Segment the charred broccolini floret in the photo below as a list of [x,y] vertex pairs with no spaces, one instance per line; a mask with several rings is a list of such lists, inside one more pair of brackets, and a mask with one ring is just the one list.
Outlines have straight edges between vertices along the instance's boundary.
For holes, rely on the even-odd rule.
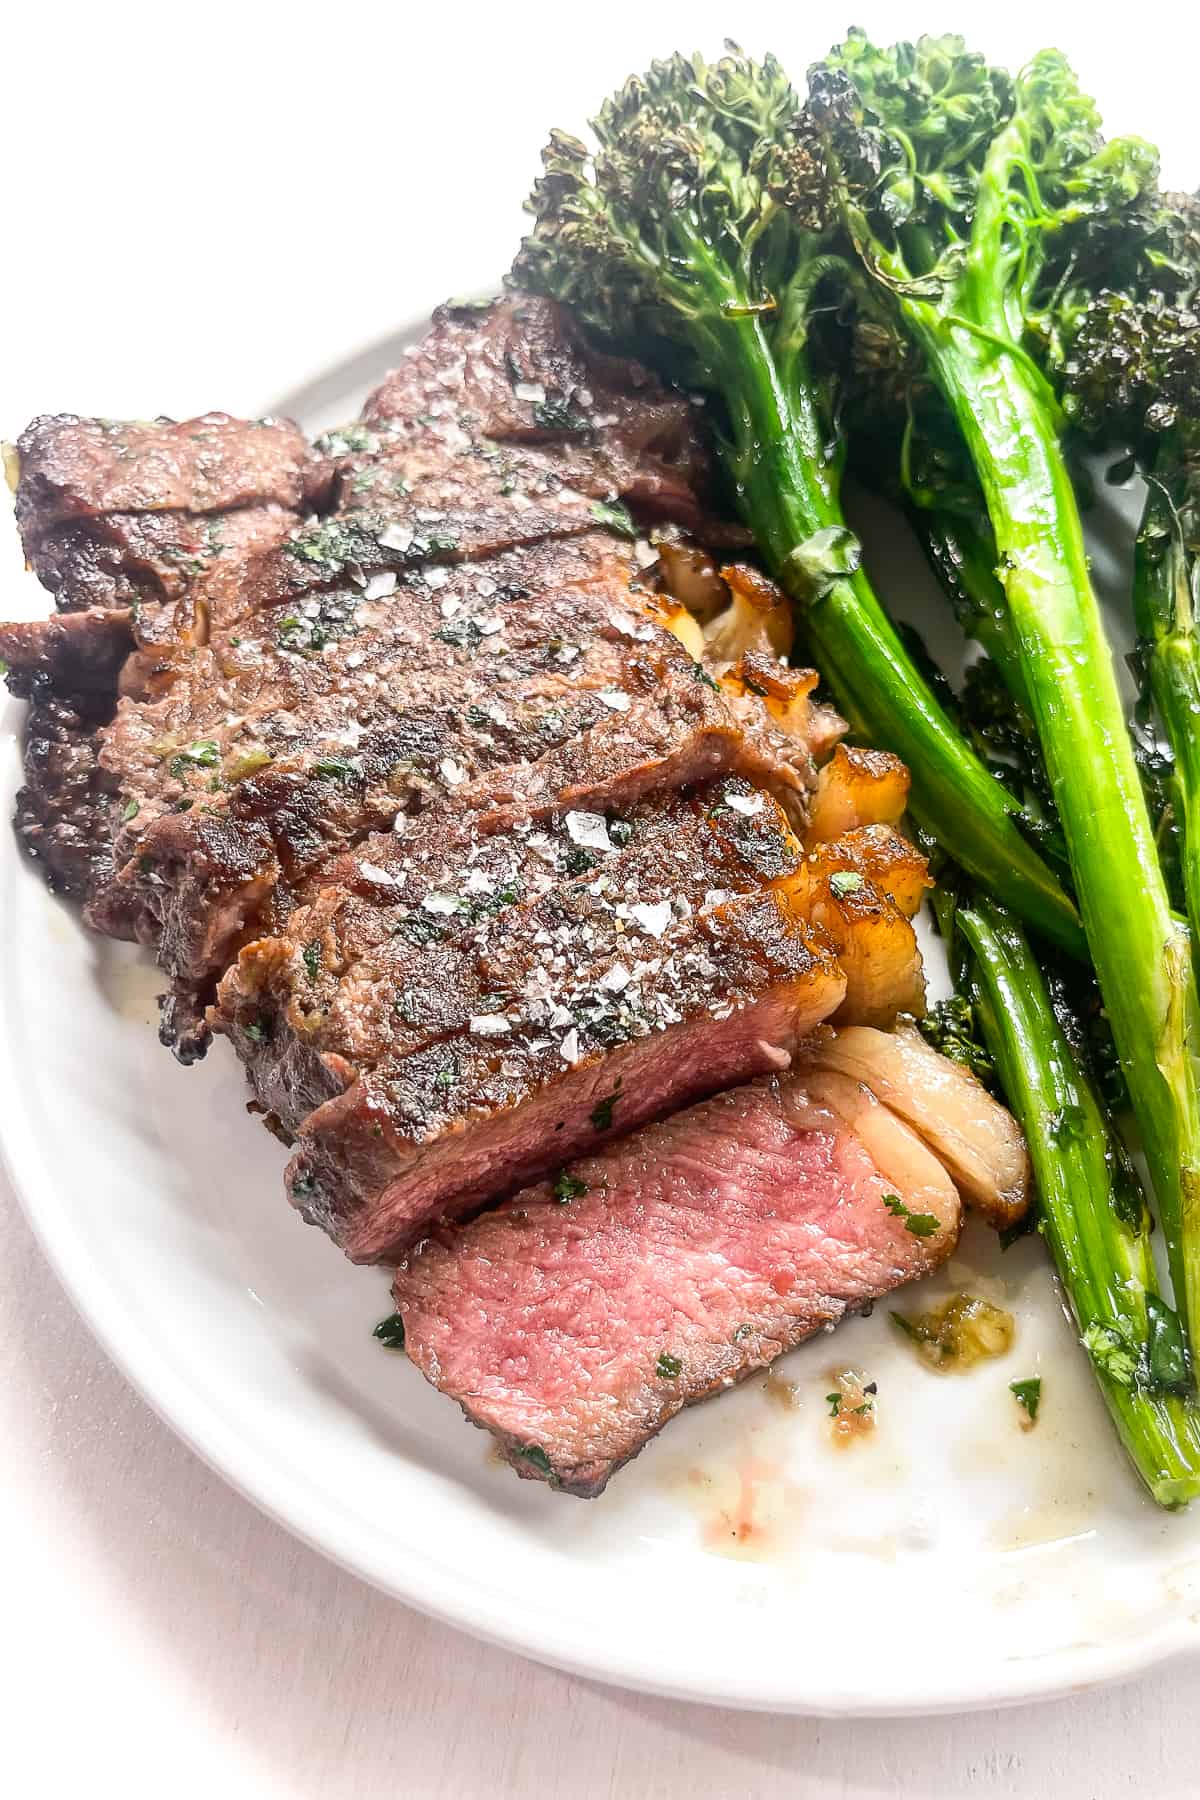
[[1187,1315],[1194,1356],[1200,1350],[1200,1085],[1192,1049],[1200,1020],[1187,931],[1174,919],[1088,564],[1064,448],[1060,326],[1069,333],[1126,237],[1145,239],[1155,202],[1156,156],[1140,139],[1102,140],[1095,107],[1058,52],[1042,52],[1014,80],[948,36],[880,50],[856,32],[811,73],[807,159],[820,158],[827,192],[882,308],[951,412],[971,461],[994,537],[1004,608],[1017,649],[1023,693],[1036,726],[1067,846],[1089,945],[1153,1176],[1180,1307]]
[[1014,820],[1019,805],[972,754],[930,691],[867,581],[842,513],[835,395],[810,358],[810,316],[817,288],[862,281],[852,262],[836,254],[840,223],[827,209],[823,169],[813,158],[798,98],[773,58],[758,64],[733,51],[716,64],[676,56],[627,83],[594,120],[596,151],[560,132],[553,134],[530,206],[536,221],[514,268],[519,283],[571,303],[578,317],[610,343],[633,346],[709,397],[737,501],[773,571],[796,604],[807,647],[858,734],[903,756],[912,773],[914,810],[954,857],[1039,930],[1075,955],[1084,952],[1075,906]]

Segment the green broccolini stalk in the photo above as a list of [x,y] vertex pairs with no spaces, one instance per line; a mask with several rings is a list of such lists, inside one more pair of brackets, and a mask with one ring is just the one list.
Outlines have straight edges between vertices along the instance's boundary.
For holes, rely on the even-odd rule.
[[[1024,1130],[1038,1179],[1041,1228],[1108,1411],[1137,1473],[1160,1505],[1181,1506],[1200,1490],[1200,1417],[1179,1397],[1189,1378],[1180,1322],[1158,1288],[1144,1197],[1113,1118],[1127,1103],[1089,970],[1053,971],[1005,909],[970,894],[954,869],[941,869],[933,907],[948,950],[957,992],[920,1023],[929,1041],[986,1080],[997,1080]],[[851,372],[850,453],[869,483],[903,504],[961,627],[988,652],[971,666],[954,710],[963,729],[1037,815],[1043,833],[1055,832],[1054,804],[1028,708],[1020,660],[1000,581],[990,521],[936,396],[879,382],[857,384]],[[838,349],[861,364],[855,337],[842,331]]]
[[[1037,1180],[1041,1229],[1111,1419],[1138,1475],[1156,1501],[1167,1508],[1184,1504],[1200,1493],[1200,1417],[1181,1396],[1190,1381],[1180,1319],[1161,1293],[1153,1260],[1145,1201],[1113,1116],[1125,1103],[1119,1072],[1104,1066],[1112,1046],[1090,1031],[1095,998],[1086,970],[1049,976],[1014,917],[991,901],[957,893],[954,870],[940,873],[934,908],[950,954],[957,993],[921,1025],[932,1042],[985,1077],[992,1073],[1025,1132]],[[987,556],[952,556],[960,517],[932,506],[917,519],[965,624],[989,610],[996,577]],[[1043,788],[1034,764],[1039,753],[1020,722],[1021,708],[996,676],[981,683],[1001,717],[1005,701],[1016,721],[1001,742],[1016,779],[1031,790]],[[976,698],[968,692],[963,699],[964,726],[969,729]],[[985,660],[972,673],[995,668]]]
[[1180,1309],[1200,1358],[1200,1085],[1192,1049],[1200,1020],[1188,933],[1174,918],[1084,546],[1079,511],[1064,452],[1065,417],[1056,386],[1058,320],[1086,306],[1090,280],[1098,286],[1123,229],[1144,217],[1156,174],[1154,152],[1138,140],[1101,141],[1095,110],[1058,52],[1041,52],[1014,81],[948,36],[882,50],[856,32],[810,75],[809,108],[790,136],[796,171],[838,211],[849,243],[873,281],[877,307],[907,341],[955,418],[990,518],[1023,687],[1042,745],[1093,961],[1151,1170]]
[[1074,956],[1086,953],[1076,907],[1018,825],[1019,807],[956,733],[869,585],[841,508],[836,396],[811,366],[808,324],[819,285],[862,280],[851,261],[831,254],[836,229],[807,195],[808,169],[779,154],[800,103],[774,59],[758,64],[733,51],[715,64],[676,56],[627,83],[593,121],[597,151],[560,132],[553,133],[530,207],[536,221],[514,267],[519,284],[568,302],[583,322],[610,343],[647,353],[707,396],[720,423],[722,451],[739,505],[771,569],[796,604],[807,648],[857,734],[902,756],[913,774],[913,811],[961,864],[1035,928]]
[[1190,490],[1193,477],[1177,482],[1165,470],[1151,476],[1136,546],[1133,594],[1140,660],[1149,694],[1166,731],[1174,763],[1169,778],[1173,817],[1178,836],[1184,896],[1195,945],[1200,931],[1200,638],[1196,611],[1200,605],[1200,495]]
[[1026,938],[1014,919],[988,900],[974,900],[958,907],[955,923],[970,950],[963,983],[1008,1100],[1021,1119],[1036,1124],[1028,1134],[1041,1208],[1040,1229],[1045,1237],[1110,1416],[1137,1473],[1159,1505],[1179,1507],[1200,1495],[1200,1430],[1195,1409],[1181,1396],[1189,1384],[1188,1360],[1178,1318],[1161,1296],[1153,1261],[1145,1203],[1122,1146],[1097,1101],[1077,1044],[1072,1044]]
[[1200,602],[1200,204],[1184,196],[1166,196],[1154,212],[1153,254],[1141,256],[1140,281],[1096,295],[1073,325],[1064,371],[1067,406],[1072,420],[1096,442],[1130,450],[1146,481],[1146,498],[1135,550],[1133,601],[1143,724],[1152,731],[1156,712],[1172,752],[1166,783],[1177,834],[1185,901],[1195,943],[1200,938]]

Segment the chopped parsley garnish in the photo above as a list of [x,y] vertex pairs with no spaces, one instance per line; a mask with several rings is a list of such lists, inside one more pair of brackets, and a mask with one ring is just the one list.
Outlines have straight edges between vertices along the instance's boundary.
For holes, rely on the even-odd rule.
[[561,394],[548,394],[544,400],[533,402],[532,415],[535,423],[544,430],[577,434],[589,430],[587,418],[573,408],[568,397]]
[[863,877],[858,871],[840,870],[831,874],[829,880],[830,889],[836,897],[842,898],[860,890],[863,885]]
[[297,1198],[305,1198],[312,1195],[317,1187],[312,1176],[304,1175],[296,1178],[291,1185],[292,1195]]
[[127,802],[122,811],[122,822],[128,823],[137,816],[140,810],[140,804],[136,799],[132,799]]
[[375,547],[373,539],[363,530],[336,520],[331,520],[310,528],[284,544],[284,550],[301,561],[326,566],[336,571],[350,561],[362,561]]
[[266,1041],[269,1035],[266,1023],[261,1020],[255,1020],[244,1027],[246,1036],[256,1043],[261,1043]]
[[632,838],[634,829],[631,822],[621,819],[609,821],[608,832],[610,840],[615,846],[622,847],[628,845]]
[[744,1341],[752,1335],[753,1328],[751,1324],[747,1323],[743,1323],[736,1327],[732,1335],[732,1341],[736,1343]]
[[405,1328],[402,1316],[399,1312],[395,1312],[379,1322],[373,1329],[372,1334],[386,1350],[405,1350]]
[[588,1190],[586,1182],[564,1170],[557,1177],[552,1190],[554,1198],[564,1205],[586,1194]]
[[1041,1377],[1033,1377],[1009,1383],[1009,1390],[1026,1413],[1031,1424],[1036,1421],[1040,1403]]
[[912,1212],[896,1194],[885,1194],[882,1201],[889,1213],[903,1221],[906,1228],[912,1235],[923,1238],[935,1234],[940,1228],[940,1220],[933,1214]]
[[614,1110],[620,1096],[622,1080],[618,1078],[613,1092],[594,1107],[590,1115],[590,1122],[596,1131],[606,1131],[612,1128]]
[[620,502],[608,503],[601,501],[594,501],[590,508],[591,514],[597,521],[631,539],[637,538],[637,528],[626,506]]
[[220,752],[218,744],[212,740],[197,740],[176,753],[169,764],[169,771],[173,776],[181,777],[191,768],[216,766],[220,760]]
[[456,1085],[456,1076],[453,1068],[447,1067],[440,1070],[435,1077],[434,1086],[447,1092]]
[[1124,1387],[1133,1387],[1138,1373],[1137,1359],[1134,1349],[1122,1331],[1094,1320],[1085,1331],[1081,1341],[1098,1371],[1115,1384]]
[[313,940],[304,947],[302,958],[310,980],[316,982],[318,978],[322,961],[322,948],[319,940]]
[[293,615],[288,615],[280,623],[277,634],[277,642],[282,649],[298,652],[322,649],[326,640],[325,635],[316,622]]
[[547,1478],[554,1479],[552,1467],[548,1455],[540,1445],[528,1445],[520,1448],[516,1453]]
[[719,684],[699,661],[693,661],[692,672],[696,679],[714,691],[719,691]]
[[321,453],[334,456],[340,456],[352,453],[371,451],[376,447],[376,440],[366,426],[357,422],[325,433],[315,440],[314,448]]
[[830,1416],[836,1418],[841,1410],[843,1395],[837,1391],[829,1393],[825,1397],[830,1409]]
[[329,757],[316,760],[312,765],[312,773],[320,778],[335,779],[347,784],[359,778],[361,771],[351,762],[343,758]]
[[656,1373],[660,1379],[671,1380],[678,1378],[682,1371],[682,1363],[681,1359],[665,1351],[659,1354],[656,1365]]
[[1147,1324],[1147,1360],[1150,1382],[1155,1389],[1171,1392],[1186,1392],[1190,1382],[1187,1354],[1181,1323],[1177,1313],[1159,1296],[1147,1293],[1145,1297]]

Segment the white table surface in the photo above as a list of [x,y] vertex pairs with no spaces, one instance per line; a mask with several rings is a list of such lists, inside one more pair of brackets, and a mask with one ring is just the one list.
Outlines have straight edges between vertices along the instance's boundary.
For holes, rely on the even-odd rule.
[[[419,1617],[321,1560],[224,1486],[147,1409],[98,1350],[60,1291],[0,1177],[0,1792],[31,1800],[77,1794],[315,1800],[542,1795],[566,1784],[577,1795],[870,1797],[1056,1796],[1056,1800],[1170,1799],[1200,1792],[1200,1668],[1176,1666],[1125,1687],[1032,1709],[933,1721],[822,1722],[724,1713],[621,1694],[521,1662]],[[398,271],[429,266],[429,302],[503,267],[520,219],[515,209],[549,122],[574,123],[612,82],[650,53],[717,43],[725,32],[788,52],[787,10],[747,4],[496,8],[477,21],[466,8],[332,7],[229,5],[175,11],[161,4],[29,9],[6,25],[0,103],[5,135],[10,263],[0,308],[7,321],[0,377],[0,431],[13,433],[36,410],[182,414],[212,405],[254,410],[351,347],[384,337],[395,321]],[[1116,126],[1159,135],[1173,181],[1196,183],[1194,84],[1200,28],[1180,25],[1164,59],[1162,7],[1145,44],[1122,41],[1092,5],[850,6],[868,28],[891,35],[952,22],[1007,59],[1055,38],[1072,52]],[[227,380],[233,336],[254,346],[254,386]],[[847,22],[835,11],[792,37],[807,55]]]

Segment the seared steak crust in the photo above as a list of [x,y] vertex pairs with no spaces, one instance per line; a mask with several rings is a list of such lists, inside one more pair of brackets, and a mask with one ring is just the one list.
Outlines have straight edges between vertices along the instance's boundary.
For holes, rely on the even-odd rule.
[[647,922],[660,937],[698,909],[794,876],[802,853],[779,806],[739,778],[728,778],[686,793],[651,798],[623,819],[573,810],[539,830],[527,819],[519,830],[481,838],[462,818],[373,839],[339,867],[339,879],[293,915],[283,936],[250,943],[221,984],[217,1024],[236,1037],[261,1101],[293,1130],[302,1116],[289,1101],[288,1089],[305,1049],[313,1059],[335,1058],[333,1091],[387,1059],[402,1056],[468,1027],[472,1017],[535,998],[546,1016],[571,1009],[573,993],[597,989],[617,997],[631,981],[629,946],[639,942]]
[[27,720],[24,768],[26,782],[17,795],[15,826],[20,843],[42,870],[50,890],[80,901],[111,874],[111,848],[118,795],[96,762],[95,741],[98,719],[62,700],[51,697],[35,700]]
[[301,505],[309,454],[304,437],[290,421],[264,420],[249,423],[215,411],[187,421],[121,422],[59,415],[36,418],[17,441],[21,475],[17,498],[17,519],[27,551],[63,522],[111,515],[174,512],[207,515],[268,501],[295,510]]
[[561,1001],[553,994],[473,1019],[468,1030],[386,1063],[305,1119],[289,1175],[292,1197],[304,1216],[330,1232],[354,1261],[377,1261],[396,1255],[441,1216],[459,1216],[589,1147],[721,1087],[785,1065],[799,1040],[836,1009],[844,993],[844,978],[827,947],[796,915],[784,890],[764,890],[699,913],[662,938],[630,944],[628,982],[615,992],[586,978]]

